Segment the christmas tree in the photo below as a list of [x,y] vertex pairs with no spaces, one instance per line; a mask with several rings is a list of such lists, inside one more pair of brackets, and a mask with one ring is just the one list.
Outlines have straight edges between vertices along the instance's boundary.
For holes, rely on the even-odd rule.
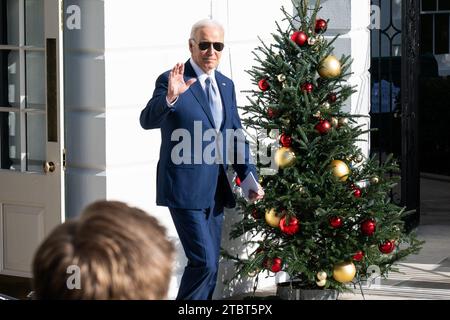
[[351,60],[347,55],[337,59],[333,54],[333,43],[337,37],[329,41],[323,36],[329,22],[319,17],[320,0],[310,7],[307,0],[301,0],[294,4],[297,14],[291,14],[282,8],[289,27],[283,31],[278,22],[273,44],[267,45],[263,42],[254,52],[258,64],[248,71],[256,88],[250,92],[249,105],[244,107],[243,125],[257,134],[279,130],[279,136],[273,136],[274,160],[278,168],[275,174],[264,175],[262,163],[257,161],[261,184],[265,191],[265,198],[252,205],[243,198],[237,199],[244,218],[232,227],[231,239],[241,238],[248,252],[247,256],[238,256],[225,252],[224,256],[235,261],[237,272],[235,278],[246,277],[272,276],[284,270],[299,287],[307,289],[333,288],[341,291],[349,288],[347,284],[369,278],[375,265],[383,277],[393,269],[393,263],[419,250],[422,243],[412,233],[405,233],[403,219],[407,212],[389,200],[389,194],[395,183],[392,173],[399,170],[391,156],[379,164],[374,157],[368,159],[356,144],[368,131],[358,124],[359,115],[343,112],[344,101],[357,89],[347,84]]

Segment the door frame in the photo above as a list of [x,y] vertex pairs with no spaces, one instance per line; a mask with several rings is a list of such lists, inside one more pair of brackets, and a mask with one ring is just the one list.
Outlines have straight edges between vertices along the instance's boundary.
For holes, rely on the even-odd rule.
[[[0,46],[4,50],[18,50],[20,57],[20,65],[24,67],[24,56],[27,51],[34,51],[43,52],[44,58],[43,67],[44,99],[45,109],[37,111],[44,115],[45,125],[43,129],[46,149],[44,162],[54,162],[54,172],[28,172],[23,158],[28,150],[22,148],[20,170],[14,171],[6,169],[0,171],[1,178],[4,183],[0,184],[0,274],[27,277],[31,277],[31,266],[30,262],[35,249],[39,244],[51,231],[56,226],[65,220],[64,149],[64,135],[63,36],[63,0],[42,0],[43,10],[42,22],[44,33],[43,45],[39,47],[28,45],[24,42],[25,24],[25,0],[17,0],[19,8],[20,40],[17,45],[4,44]],[[24,73],[21,69],[20,84],[21,97],[20,109],[3,106],[0,111],[13,113],[20,115],[21,133],[24,132],[22,125],[25,125],[25,117],[35,111],[25,108]],[[21,139],[26,141],[27,137],[22,134]],[[31,235],[27,235],[27,230],[31,231]]]
[[418,130],[419,104],[419,83],[420,63],[419,59],[420,55],[419,47],[420,41],[420,0],[404,0],[402,3],[402,54],[401,69],[402,77],[401,90],[402,94],[401,105],[401,125],[402,129],[401,158],[402,162],[401,171],[401,204],[409,210],[416,210],[413,214],[407,217],[406,222],[407,229],[411,229],[418,226],[420,221],[420,183],[419,160],[419,134]]

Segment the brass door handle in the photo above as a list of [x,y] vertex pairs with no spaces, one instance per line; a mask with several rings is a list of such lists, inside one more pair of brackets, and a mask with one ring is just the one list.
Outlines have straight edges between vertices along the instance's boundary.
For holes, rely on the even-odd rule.
[[55,164],[53,162],[45,161],[43,165],[43,169],[45,173],[54,172],[55,170]]

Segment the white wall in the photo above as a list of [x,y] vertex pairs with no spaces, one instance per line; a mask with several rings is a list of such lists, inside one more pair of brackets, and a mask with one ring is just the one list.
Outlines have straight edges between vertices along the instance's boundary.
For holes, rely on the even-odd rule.
[[[165,225],[177,245],[178,255],[170,290],[169,297],[174,299],[185,263],[184,256],[167,208],[155,206],[156,184],[156,165],[158,160],[160,137],[159,130],[144,131],[139,124],[139,115],[152,94],[157,76],[177,63],[189,59],[188,41],[191,25],[199,19],[211,17],[222,22],[225,28],[226,47],[219,69],[235,81],[239,106],[246,103],[245,95],[241,91],[251,88],[249,76],[245,73],[254,63],[251,51],[259,44],[258,35],[267,43],[271,41],[270,33],[275,32],[275,22],[282,19],[280,8],[283,4],[289,12],[292,8],[291,0],[201,0],[193,1],[171,0],[156,2],[145,0],[65,0],[65,6],[76,4],[80,6],[82,15],[81,30],[65,30],[66,42],[65,60],[66,70],[66,118],[68,159],[67,182],[67,206],[69,215],[76,215],[85,204],[99,198],[121,200],[140,207],[154,215]],[[329,30],[344,30],[345,38],[341,41],[338,50],[352,54],[355,59],[353,82],[362,88],[361,93],[348,104],[352,111],[368,113],[369,78],[368,71],[368,32],[364,29],[369,23],[369,1],[332,0],[324,2],[323,17],[332,19]],[[239,241],[231,243],[228,239],[229,226],[239,216],[232,211],[227,211],[223,235],[223,246],[227,248],[240,248]],[[251,289],[253,283],[247,282],[228,289],[219,284],[214,297],[219,298]],[[234,270],[230,263],[222,262],[219,279],[227,278]],[[260,287],[275,284],[275,278],[269,278],[260,282]],[[343,6],[333,7],[337,1]]]
[[[141,207],[155,215],[166,225],[171,236],[176,241],[179,254],[169,297],[174,297],[186,261],[180,245],[167,208],[155,206],[156,184],[156,166],[159,154],[160,138],[159,130],[144,131],[139,125],[139,114],[151,96],[154,88],[154,83],[159,74],[169,69],[177,62],[185,62],[189,57],[188,40],[192,24],[201,19],[211,17],[220,21],[225,27],[226,46],[220,67],[221,71],[235,81],[238,97],[238,104],[246,103],[245,96],[239,91],[251,88],[248,75],[243,70],[251,68],[253,61],[251,50],[258,44],[257,36],[268,37],[275,27],[274,20],[281,18],[280,5],[291,6],[291,1],[227,1],[211,0],[189,1],[171,0],[156,4],[145,0],[134,0],[126,2],[129,10],[124,10],[124,1],[105,1],[105,27],[106,149],[107,197],[113,199],[121,199]],[[216,293],[216,297],[226,294],[219,284]],[[228,235],[225,229],[224,236],[224,246],[230,245],[227,242]],[[222,272],[229,272],[228,268]]]

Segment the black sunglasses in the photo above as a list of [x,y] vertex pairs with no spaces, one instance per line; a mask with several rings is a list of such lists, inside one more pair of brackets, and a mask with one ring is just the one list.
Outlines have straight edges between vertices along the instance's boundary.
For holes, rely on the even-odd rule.
[[[223,50],[224,48],[224,43],[220,42],[202,42],[198,43],[198,48],[202,51],[209,49],[211,46],[212,45],[214,49],[215,50],[219,52]],[[192,41],[196,42],[197,43],[193,38]]]

